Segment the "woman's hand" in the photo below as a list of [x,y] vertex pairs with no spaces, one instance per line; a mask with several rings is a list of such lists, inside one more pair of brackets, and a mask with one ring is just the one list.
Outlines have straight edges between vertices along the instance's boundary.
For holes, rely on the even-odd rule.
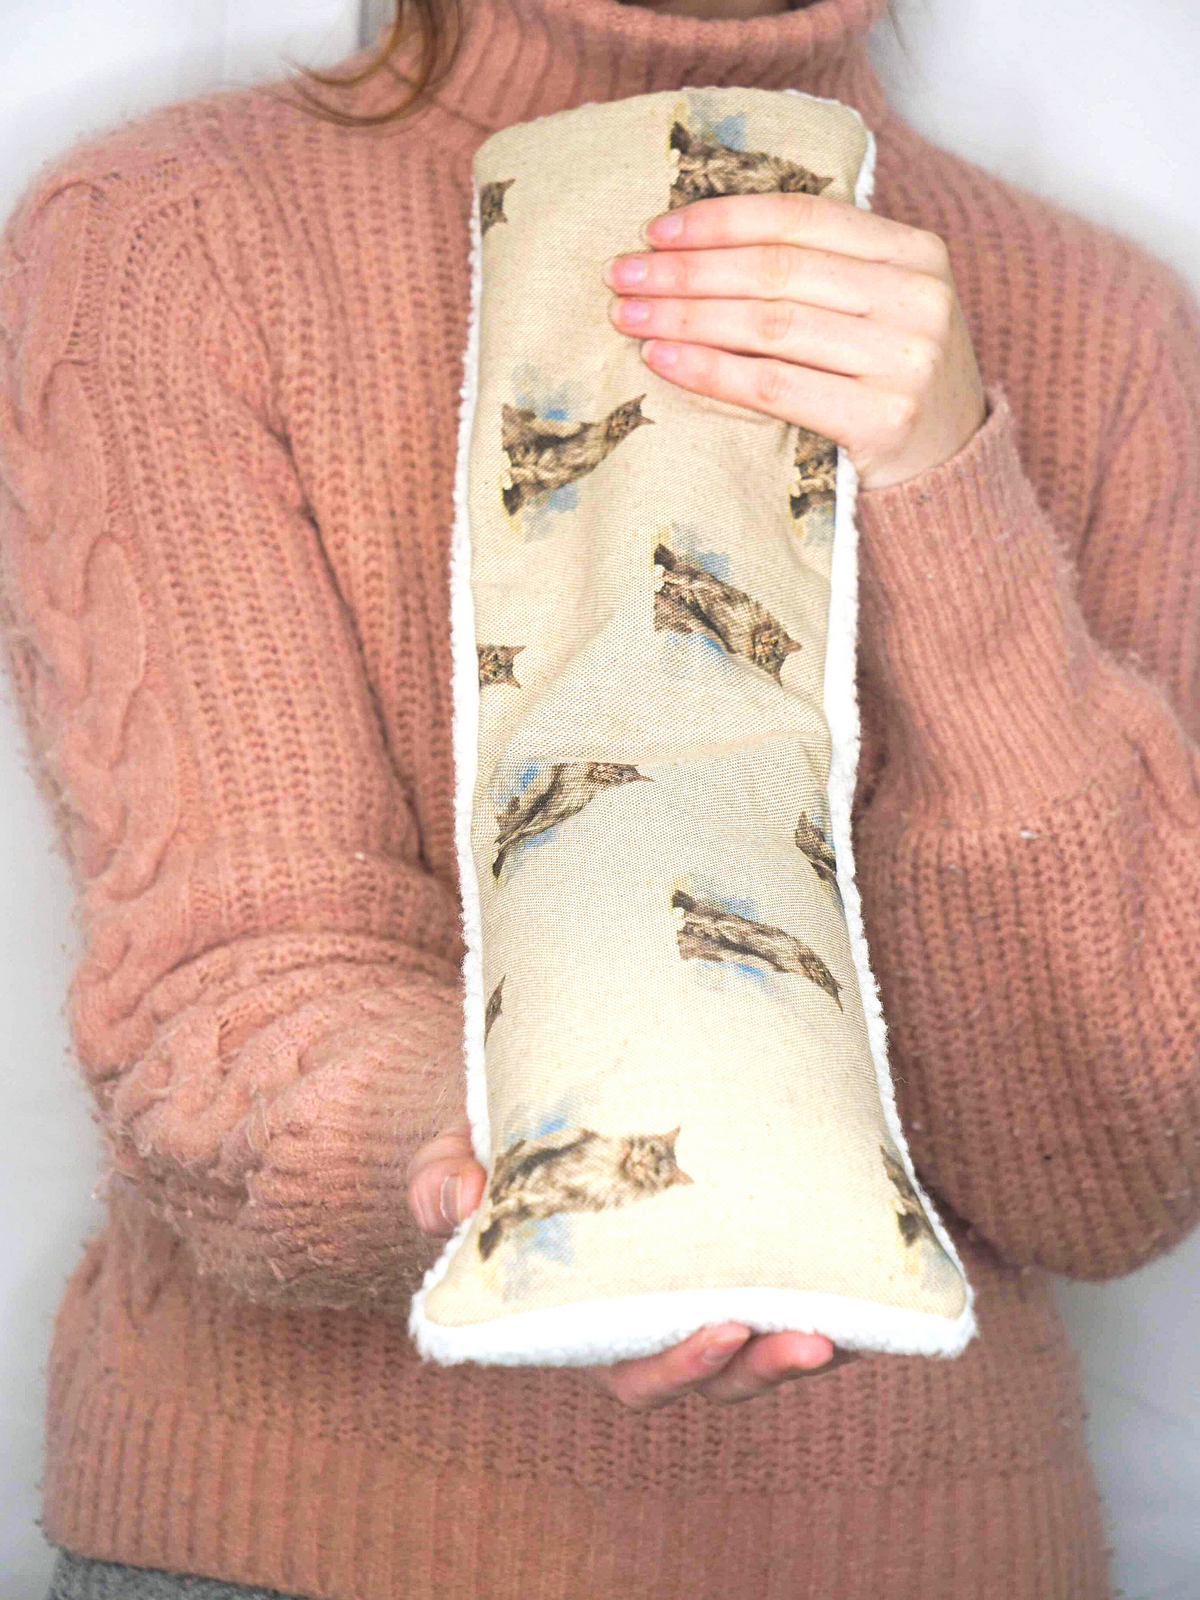
[[641,354],[653,371],[688,390],[756,410],[831,438],[848,452],[864,489],[883,488],[915,476],[956,454],[985,420],[987,401],[941,238],[825,196],[766,194],[702,199],[655,219],[645,230],[653,251],[616,257],[605,269],[606,282],[619,293],[610,310],[616,328],[646,341]]
[[690,1338],[655,1355],[583,1369],[594,1382],[630,1409],[641,1411],[657,1409],[693,1390],[714,1403],[729,1404],[754,1398],[793,1378],[831,1370],[858,1358],[858,1352],[837,1351],[829,1340],[820,1335],[788,1332],[753,1335],[746,1326],[731,1322],[697,1330]]
[[[657,1409],[692,1389],[721,1404],[753,1398],[785,1381],[813,1371],[828,1371],[857,1357],[852,1351],[835,1354],[833,1345],[822,1336],[788,1332],[752,1336],[749,1329],[733,1322],[699,1330],[681,1343],[652,1356],[581,1369],[611,1396],[634,1410]],[[468,1123],[464,1120],[419,1148],[409,1167],[408,1203],[419,1228],[434,1237],[447,1237],[481,1202],[486,1182],[486,1170],[475,1160]]]

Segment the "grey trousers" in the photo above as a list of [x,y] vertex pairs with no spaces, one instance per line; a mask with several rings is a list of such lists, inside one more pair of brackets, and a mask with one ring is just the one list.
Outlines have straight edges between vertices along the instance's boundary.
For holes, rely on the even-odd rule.
[[129,1566],[82,1557],[61,1549],[52,1574],[51,1586],[45,1600],[304,1600],[272,1589],[245,1586],[218,1579]]

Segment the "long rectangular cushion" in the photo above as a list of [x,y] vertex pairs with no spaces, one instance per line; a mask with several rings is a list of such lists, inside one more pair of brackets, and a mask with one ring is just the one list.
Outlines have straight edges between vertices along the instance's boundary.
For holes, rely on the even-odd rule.
[[482,1204],[457,1230],[414,1299],[409,1328],[423,1356],[443,1363],[596,1364],[654,1352],[713,1322],[818,1332],[844,1347],[953,1357],[975,1334],[971,1289],[953,1245],[915,1175],[897,1115],[853,872],[849,818],[857,764],[855,472],[831,441],[756,412],[691,394],[652,373],[609,320],[604,261],[642,246],[641,225],[666,209],[713,194],[784,189],[868,204],[874,139],[850,107],[790,92],[694,88],[581,107],[497,132],[476,154],[472,312],[465,366],[452,583],[458,841],[467,952],[464,1037],[472,1144],[489,1177]]

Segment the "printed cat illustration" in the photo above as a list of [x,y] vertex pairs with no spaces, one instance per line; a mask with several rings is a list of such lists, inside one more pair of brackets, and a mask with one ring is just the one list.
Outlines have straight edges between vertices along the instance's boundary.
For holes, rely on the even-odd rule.
[[799,519],[810,509],[834,505],[836,497],[837,443],[801,426],[798,431],[794,460],[794,473],[789,492],[790,511],[794,519]]
[[803,648],[760,602],[699,566],[691,564],[660,543],[654,551],[653,562],[664,571],[662,580],[654,596],[654,629],[687,633],[700,632],[729,652],[766,672],[781,684],[782,666],[788,655]]
[[485,1011],[485,1044],[493,1024],[502,1013],[502,992],[505,979],[502,977],[496,986],[488,1000]]
[[820,194],[834,179],[816,175],[801,165],[763,152],[739,150],[719,143],[702,142],[676,119],[670,129],[669,150],[677,153],[676,174],[671,185],[669,209],[674,209],[700,199],[731,194],[778,192]]
[[501,480],[504,508],[512,516],[535,497],[562,488],[594,470],[624,439],[637,429],[654,421],[640,413],[644,394],[619,405],[598,422],[583,422],[539,416],[531,409],[519,409],[505,402],[502,408],[502,446],[509,465]]
[[777,972],[801,974],[826,992],[843,1011],[839,984],[824,961],[804,942],[784,930],[745,918],[716,903],[699,900],[680,888],[672,894],[671,907],[684,913],[677,929],[678,948],[682,959],[734,960],[744,956],[758,957]]
[[496,223],[509,221],[503,209],[505,195],[516,179],[487,182],[480,188],[479,205],[481,237],[487,233]]
[[513,797],[498,815],[497,852],[493,862],[493,876],[499,879],[507,855],[517,843],[547,830],[580,811],[592,800],[609,788],[636,781],[653,781],[631,765],[591,761],[570,761],[543,765],[523,792]]
[[902,1207],[898,1215],[898,1225],[905,1244],[911,1247],[923,1235],[927,1237],[940,1249],[940,1244],[901,1163],[881,1143],[880,1148],[888,1175],[898,1192]]
[[810,820],[806,811],[802,811],[796,824],[794,836],[795,844],[808,859],[822,885],[840,909],[843,904],[836,877],[836,856],[825,836]]
[[677,1165],[674,1150],[680,1127],[665,1134],[604,1135],[587,1128],[560,1129],[531,1140],[519,1139],[496,1159],[488,1191],[489,1217],[479,1236],[480,1255],[487,1261],[508,1233],[525,1221],[545,1218],[563,1211],[601,1211],[660,1193],[670,1187],[695,1181]]
[[510,684],[517,687],[521,687],[513,669],[514,656],[524,649],[524,645],[511,646],[491,644],[477,645],[479,664],[479,683],[481,687],[497,684]]

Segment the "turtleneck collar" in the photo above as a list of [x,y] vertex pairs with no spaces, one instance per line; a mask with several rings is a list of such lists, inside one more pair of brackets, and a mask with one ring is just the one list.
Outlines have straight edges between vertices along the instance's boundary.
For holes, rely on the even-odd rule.
[[499,128],[583,104],[684,87],[736,86],[774,89],[793,88],[842,101],[858,109],[870,127],[877,127],[887,111],[882,87],[866,56],[866,38],[887,0],[816,0],[804,7],[749,20],[705,19],[660,13],[618,0],[462,0],[464,26],[456,60],[432,89],[432,102],[460,131],[461,142],[472,144]]

